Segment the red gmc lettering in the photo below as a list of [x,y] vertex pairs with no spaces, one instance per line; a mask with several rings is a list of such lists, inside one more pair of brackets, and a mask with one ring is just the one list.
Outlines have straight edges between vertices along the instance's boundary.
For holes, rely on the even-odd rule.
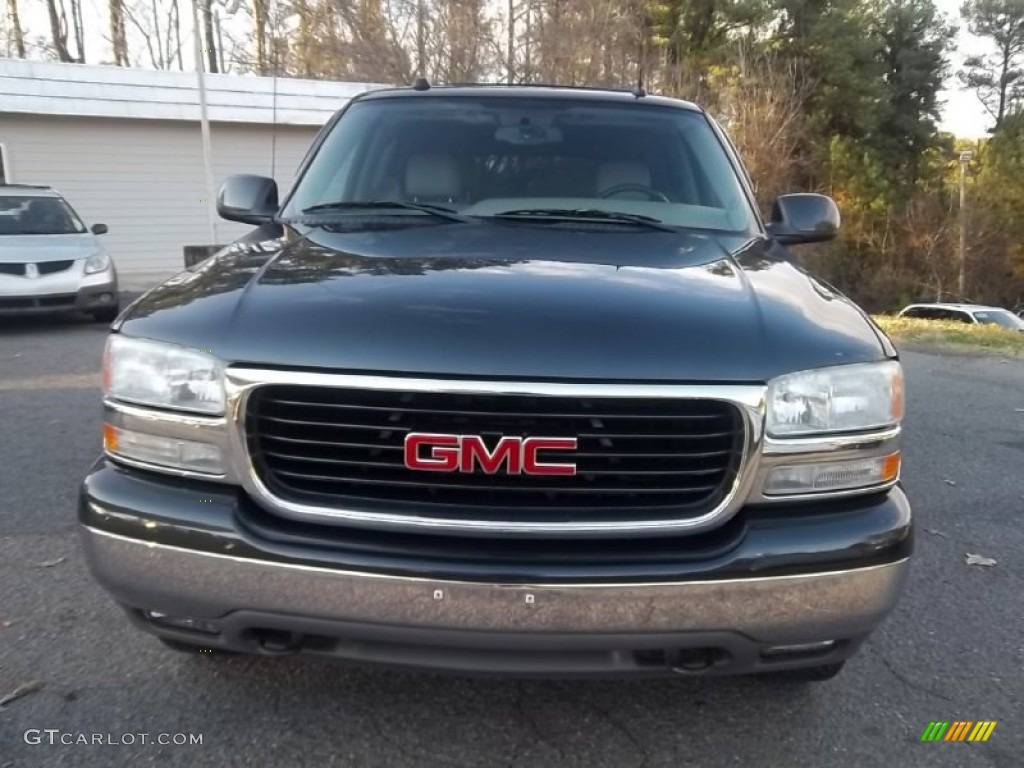
[[542,475],[565,475],[574,476],[576,472],[576,464],[545,463],[538,460],[538,451],[567,450],[575,450],[577,446],[577,438],[550,438],[532,437],[525,440],[523,446],[523,456],[524,470],[525,474]]
[[520,474],[522,467],[521,450],[522,440],[514,437],[501,437],[493,452],[489,452],[483,438],[478,436],[461,436],[461,456],[460,471],[464,473],[471,473],[476,463],[485,474],[496,474],[503,464],[507,464],[506,473],[511,474]]
[[500,470],[507,474],[548,475],[572,476],[576,474],[576,465],[572,463],[558,463],[541,461],[541,451],[574,451],[577,447],[577,438],[515,437],[502,437],[491,451],[483,438],[475,435],[465,436],[411,433],[405,438],[404,449],[405,466],[410,469],[426,471],[471,473],[478,468],[486,474],[497,474]]
[[[459,464],[459,437],[454,435],[446,435],[411,433],[405,438],[404,449],[404,456],[405,464],[408,468],[426,471],[445,472],[457,471]],[[420,446],[430,446],[429,457],[425,458],[421,456]]]

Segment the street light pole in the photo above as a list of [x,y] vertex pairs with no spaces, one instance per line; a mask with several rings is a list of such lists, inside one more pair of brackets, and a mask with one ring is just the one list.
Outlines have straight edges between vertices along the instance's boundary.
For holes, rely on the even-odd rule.
[[965,284],[966,262],[967,220],[966,197],[966,178],[968,165],[973,155],[972,151],[962,151],[959,157],[960,167],[959,188],[960,194],[959,217],[959,277],[958,286],[959,298],[962,302],[966,296]]
[[214,200],[216,194],[212,160],[211,138],[207,104],[206,85],[203,72],[203,55],[199,23],[198,0],[192,0],[192,13],[194,36],[194,52],[200,111],[200,117],[203,159],[205,175],[207,200],[206,205],[208,213],[211,245],[215,245],[218,241],[217,228],[217,217]]

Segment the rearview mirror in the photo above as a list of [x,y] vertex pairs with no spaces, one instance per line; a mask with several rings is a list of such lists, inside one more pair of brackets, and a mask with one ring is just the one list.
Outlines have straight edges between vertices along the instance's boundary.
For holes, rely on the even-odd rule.
[[771,222],[767,226],[768,233],[778,242],[785,245],[810,243],[827,241],[834,238],[840,226],[840,213],[834,201],[829,197],[820,194],[801,193],[783,195],[777,198],[773,207]]
[[91,226],[90,231],[95,235],[100,235],[108,233],[108,225],[101,223],[96,223]]
[[217,200],[217,213],[226,220],[258,225],[271,220],[277,212],[279,206],[277,185],[273,179],[254,175],[234,175],[227,178],[221,188]]

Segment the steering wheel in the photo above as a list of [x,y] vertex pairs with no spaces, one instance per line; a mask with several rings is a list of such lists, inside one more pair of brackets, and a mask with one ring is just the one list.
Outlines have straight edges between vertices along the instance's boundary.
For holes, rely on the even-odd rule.
[[651,187],[642,184],[626,183],[611,186],[600,194],[600,198],[610,198],[625,192],[635,192],[647,195],[648,199],[652,201],[670,202],[669,198],[661,192]]

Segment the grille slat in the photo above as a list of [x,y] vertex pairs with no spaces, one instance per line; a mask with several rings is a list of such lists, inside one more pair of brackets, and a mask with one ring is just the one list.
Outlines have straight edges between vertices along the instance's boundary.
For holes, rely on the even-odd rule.
[[[588,398],[353,389],[276,384],[257,387],[249,397],[245,423],[248,447],[255,471],[272,495],[284,500],[320,506],[381,511],[381,503],[396,514],[444,517],[472,517],[494,522],[557,519],[604,521],[661,516],[675,520],[703,515],[721,503],[738,474],[744,432],[738,410],[729,403],[711,400],[621,397]],[[476,471],[447,473],[412,470],[403,465],[404,439],[409,432],[481,436],[491,451],[500,437],[576,437],[577,451],[541,453],[542,461],[575,463],[576,475],[543,476]]]
[[[311,449],[369,449],[375,451],[384,451],[403,452],[403,446],[368,443],[318,440],[280,436],[263,433],[261,439],[288,444],[295,450],[301,450],[307,446]],[[680,458],[699,459],[728,456],[731,452],[727,449],[711,451],[689,451],[679,452],[667,451],[650,453],[636,452],[617,452],[613,450],[607,450],[596,452],[585,452],[577,451],[574,455],[578,458],[589,458],[612,459],[620,458],[637,459],[665,459]],[[264,453],[273,454],[281,452],[264,449]]]
[[[734,433],[730,431],[721,431],[702,433],[663,432],[653,433],[634,432],[630,433],[596,432],[581,431],[572,433],[580,438],[599,439],[606,438],[627,440],[632,439],[659,439],[702,440],[731,437]],[[414,427],[397,423],[381,424],[362,424],[350,422],[328,422],[317,420],[285,418],[260,414],[255,417],[267,421],[296,426],[331,429],[352,429],[378,431],[397,431],[406,432],[413,431]],[[472,433],[487,436],[500,436],[508,433],[500,429],[478,429]],[[448,424],[447,432],[458,432],[453,427],[465,426],[452,419]],[[415,427],[416,431],[433,431],[425,427]]]
[[[377,479],[348,477],[343,480],[329,476],[293,472],[278,470],[278,474],[300,480],[310,480],[327,483],[336,483],[340,482],[362,484],[373,484],[412,487],[419,487],[423,485],[419,480],[394,480],[382,481]],[[545,486],[526,486],[490,483],[482,487],[492,491],[520,493],[531,492],[543,492],[555,494],[572,493],[592,493],[593,489],[581,487]],[[602,493],[628,494],[651,493],[687,493],[696,494],[705,493],[716,488],[718,484],[707,484],[702,486],[686,487],[659,487],[655,488],[637,487],[602,488]],[[430,487],[463,490],[472,487],[455,483],[431,482]]]
[[[348,466],[359,466],[389,468],[403,472],[407,471],[403,463],[399,462],[382,462],[364,459],[342,459],[319,456],[304,456],[264,450],[262,456],[289,461],[297,461]],[[722,469],[717,468],[693,469],[637,470],[630,469],[614,470],[604,470],[588,469],[577,474],[592,476],[608,475],[621,476],[625,475],[654,476],[671,475],[686,476],[706,476],[720,473]]]
[[[454,409],[450,410],[402,407],[402,414],[413,414],[432,415],[446,417],[474,417],[495,418],[500,417],[531,418],[566,418],[629,419],[637,420],[666,418],[665,414],[631,414],[568,412],[564,413],[544,412],[522,412],[483,410],[466,410]],[[266,405],[309,408],[319,408],[337,410],[356,410],[368,412],[395,412],[395,406],[368,406],[350,403],[303,403],[299,401],[276,399],[268,399]],[[690,420],[724,420],[722,415],[714,414],[690,414],[671,418]]]

